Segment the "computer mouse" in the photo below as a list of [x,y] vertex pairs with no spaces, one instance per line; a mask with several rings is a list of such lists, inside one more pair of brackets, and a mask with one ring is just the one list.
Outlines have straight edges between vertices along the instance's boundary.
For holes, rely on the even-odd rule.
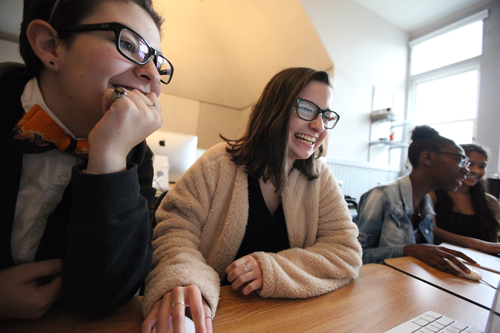
[[466,273],[454,264],[452,261],[448,260],[448,263],[454,268],[458,271],[462,273],[464,277],[471,280],[478,281],[482,279],[482,275],[477,271],[469,267],[467,268],[469,268],[471,272],[468,274]]

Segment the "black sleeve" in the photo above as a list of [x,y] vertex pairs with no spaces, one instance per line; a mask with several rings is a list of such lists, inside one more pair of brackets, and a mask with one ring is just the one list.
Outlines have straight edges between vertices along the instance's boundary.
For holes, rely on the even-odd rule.
[[73,207],[68,232],[68,244],[66,260],[63,266],[62,285],[63,296],[67,303],[81,313],[92,318],[101,318],[132,297],[142,285],[151,268],[152,256],[150,220],[148,206],[154,200],[155,191],[152,185],[153,170],[150,150],[146,147],[146,154],[139,167],[134,164],[128,164],[127,171],[112,174],[98,175],[86,174],[75,166],[72,177],[73,193]]

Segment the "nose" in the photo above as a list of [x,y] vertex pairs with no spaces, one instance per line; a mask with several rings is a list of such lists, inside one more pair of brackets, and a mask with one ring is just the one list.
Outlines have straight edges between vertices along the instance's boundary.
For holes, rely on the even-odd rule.
[[313,120],[309,122],[309,127],[319,133],[323,132],[325,130],[322,117],[322,113],[319,113],[317,117]]
[[136,68],[136,74],[142,78],[146,79],[146,80],[150,81],[151,84],[156,83],[160,83],[160,76],[153,59],[153,55],[144,65],[137,65]]
[[462,170],[460,171],[466,175],[470,173],[470,171],[469,167],[464,167],[461,169]]
[[472,165],[467,168],[469,169],[471,173],[479,173],[479,170],[477,166],[472,166]]

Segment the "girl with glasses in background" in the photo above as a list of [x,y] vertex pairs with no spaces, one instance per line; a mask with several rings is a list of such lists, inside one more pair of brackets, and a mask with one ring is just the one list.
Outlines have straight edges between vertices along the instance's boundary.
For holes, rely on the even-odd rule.
[[439,135],[437,131],[426,125],[415,127],[411,137],[412,141],[408,150],[408,158],[412,166],[411,173],[394,181],[375,187],[361,196],[357,209],[359,214],[354,218],[360,230],[359,240],[363,248],[363,263],[383,263],[385,259],[407,256],[412,256],[439,270],[452,273],[458,276],[463,274],[450,265],[450,261],[467,273],[471,272],[457,257],[461,258],[472,264],[477,264],[473,260],[461,252],[434,245],[433,232],[434,213],[431,200],[428,193],[436,189],[442,189],[452,192],[456,191],[465,180],[468,172],[469,160],[461,147],[456,145],[453,141]]
[[322,144],[339,119],[338,114],[330,110],[333,96],[328,73],[306,68],[289,68],[275,75],[267,85],[252,111],[244,136],[237,140],[225,140],[210,149],[188,170],[168,193],[157,211],[156,218],[159,222],[155,229],[153,269],[148,278],[143,304],[144,315],[143,332],[165,332],[168,325],[175,332],[183,332],[185,309],[189,309],[197,331],[212,332],[212,321],[219,300],[220,286],[226,284],[246,295],[256,291],[261,297],[290,298],[305,298],[324,294],[344,285],[357,276],[361,261],[361,248],[357,240],[357,229],[352,220],[341,190],[329,166],[318,159],[323,150]]
[[154,11],[150,0],[25,0],[19,48],[26,65],[10,69],[0,79],[0,156],[1,227],[0,256],[0,318],[35,318],[43,315],[52,304],[61,298],[76,310],[90,317],[102,317],[130,298],[138,291],[150,269],[152,257],[150,241],[151,231],[148,206],[154,200],[152,153],[143,140],[163,124],[158,98],[162,84],[169,83],[173,73],[172,64],[161,54],[160,29],[163,19]]
[[488,182],[485,178],[488,155],[483,147],[473,144],[463,144],[462,147],[470,160],[469,173],[460,188],[455,192],[448,192],[444,190],[436,190],[430,193],[434,206],[436,214],[435,218],[434,235],[437,243],[445,242],[468,248],[472,248],[489,254],[500,254],[500,246],[498,238],[500,216],[498,199],[486,192]]

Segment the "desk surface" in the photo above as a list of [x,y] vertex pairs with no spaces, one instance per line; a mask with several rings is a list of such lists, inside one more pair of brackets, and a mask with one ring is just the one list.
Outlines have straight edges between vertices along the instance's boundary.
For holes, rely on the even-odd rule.
[[[262,332],[375,332],[384,332],[412,318],[429,310],[435,311],[453,318],[459,318],[464,322],[481,329],[485,327],[489,311],[384,265],[370,264],[361,268],[359,277],[340,289],[318,297],[307,299],[264,299],[254,295],[244,296],[228,287],[222,288],[218,311],[213,323],[215,333]],[[51,309],[47,315],[36,321],[12,321],[0,323],[0,330],[5,333],[16,332],[61,333],[70,332],[74,333],[78,332],[139,332],[142,319],[139,311],[141,298],[134,298],[111,315],[100,321],[88,321],[64,309],[59,308]]]
[[[451,274],[440,271],[413,257],[403,257],[399,258],[385,259],[387,265],[436,287],[488,309],[492,306],[495,290],[490,286],[478,281],[474,281],[458,277]],[[498,285],[500,279],[500,275],[480,268],[473,268],[483,275],[483,280],[494,286]]]
[[216,332],[365,332],[384,332],[428,310],[432,310],[453,318],[460,318],[464,322],[481,329],[486,326],[488,311],[395,270],[381,265],[371,264],[362,267],[358,278],[347,285],[333,292],[314,298],[301,300],[261,299],[255,296],[246,297],[229,289],[224,290],[217,315],[214,321]]

